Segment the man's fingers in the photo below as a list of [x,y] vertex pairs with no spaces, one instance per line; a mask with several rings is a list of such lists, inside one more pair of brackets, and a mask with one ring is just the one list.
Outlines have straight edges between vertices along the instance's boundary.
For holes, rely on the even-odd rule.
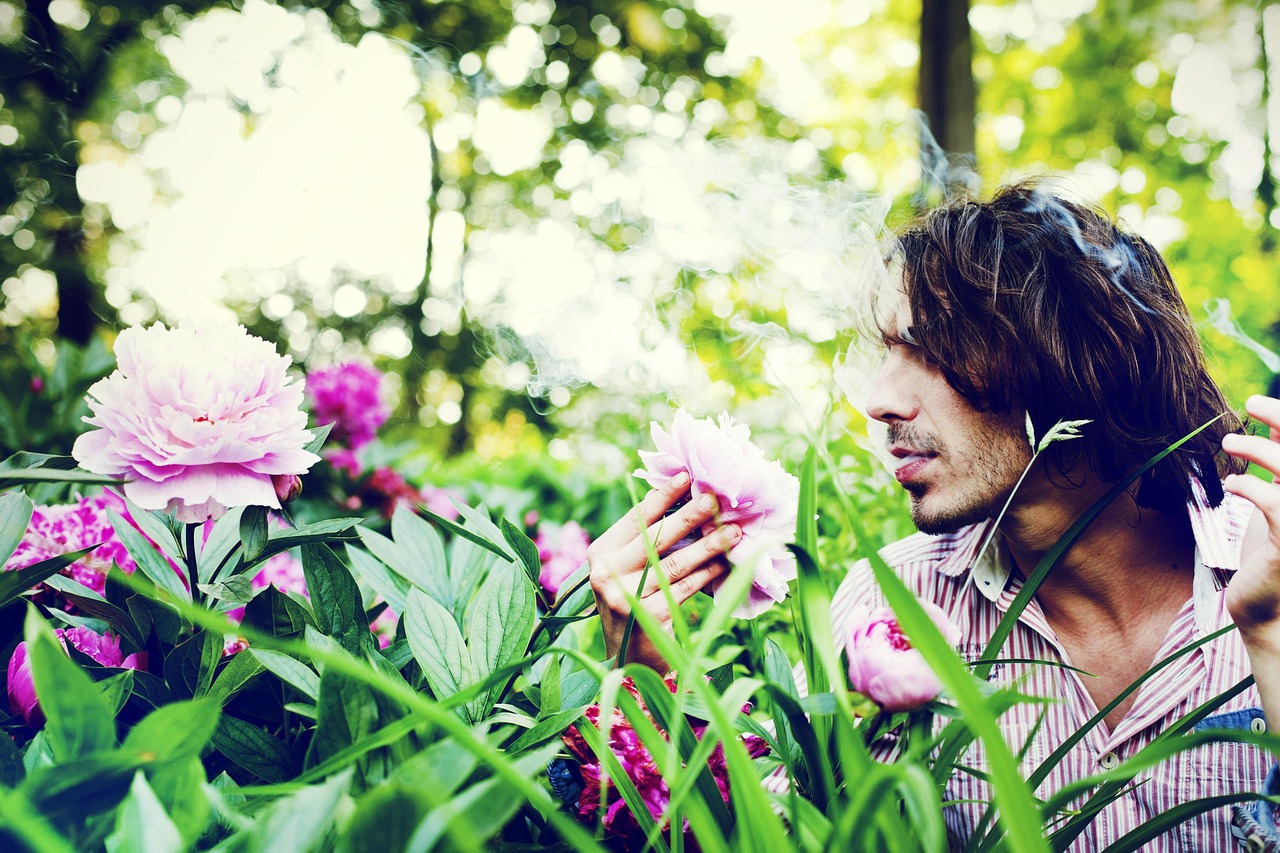
[[[658,565],[658,569],[674,587],[678,583],[687,584],[689,576],[713,559],[727,552],[741,537],[741,530],[737,525],[729,524],[685,546],[663,558]],[[651,572],[641,596],[661,595],[657,572]],[[697,590],[698,586],[678,601],[682,601]]]
[[622,549],[638,536],[642,529],[652,524],[684,495],[689,491],[690,479],[687,473],[681,472],[672,478],[660,488],[656,488],[647,493],[638,505],[613,524],[607,531],[595,540],[596,552],[605,553]]
[[671,593],[675,604],[679,606],[715,579],[724,575],[729,571],[729,565],[725,559],[714,559],[678,579],[671,584]]
[[1280,473],[1280,443],[1260,436],[1251,436],[1232,433],[1223,437],[1223,448],[1230,454],[1261,466],[1274,474]]
[[1269,426],[1271,439],[1275,441],[1280,441],[1280,400],[1274,397],[1259,395],[1253,395],[1246,401],[1245,408],[1249,416]]
[[1228,477],[1223,483],[1226,491],[1244,498],[1254,504],[1263,515],[1272,531],[1280,530],[1280,487],[1266,483],[1255,476],[1235,474]]

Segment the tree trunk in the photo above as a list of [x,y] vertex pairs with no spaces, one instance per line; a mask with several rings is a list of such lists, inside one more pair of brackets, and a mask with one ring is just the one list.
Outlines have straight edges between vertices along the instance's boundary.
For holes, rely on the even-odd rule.
[[919,103],[927,124],[921,132],[921,153],[926,185],[933,180],[942,191],[967,183],[967,172],[976,166],[975,145],[976,90],[972,72],[971,32],[968,20],[969,0],[922,0],[920,35]]

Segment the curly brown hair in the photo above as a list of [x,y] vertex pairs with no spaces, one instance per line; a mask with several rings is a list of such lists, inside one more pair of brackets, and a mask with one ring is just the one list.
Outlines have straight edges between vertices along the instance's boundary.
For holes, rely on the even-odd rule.
[[905,331],[942,372],[952,387],[979,410],[1005,414],[1026,409],[1039,436],[1060,420],[1090,419],[1080,440],[1052,444],[1045,453],[1064,478],[1084,454],[1094,474],[1113,483],[1195,429],[1222,416],[1143,476],[1136,498],[1138,505],[1175,513],[1191,498],[1193,477],[1201,483],[1212,506],[1223,501],[1221,478],[1246,466],[1219,451],[1223,434],[1244,430],[1209,371],[1197,330],[1163,259],[1148,241],[1123,231],[1105,214],[1056,196],[1032,182],[1005,186],[989,201],[957,200],[931,211],[899,233],[893,254],[900,263],[914,325]]

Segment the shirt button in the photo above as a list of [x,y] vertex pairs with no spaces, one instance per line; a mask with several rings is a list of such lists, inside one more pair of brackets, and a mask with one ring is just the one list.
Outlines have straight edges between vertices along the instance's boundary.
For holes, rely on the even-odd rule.
[[1108,752],[1100,757],[1099,763],[1102,768],[1109,770],[1118,766],[1120,762],[1119,757],[1113,752]]
[[1252,720],[1250,725],[1251,729],[1254,733],[1265,733],[1267,730],[1267,725],[1265,719],[1261,717],[1257,717]]

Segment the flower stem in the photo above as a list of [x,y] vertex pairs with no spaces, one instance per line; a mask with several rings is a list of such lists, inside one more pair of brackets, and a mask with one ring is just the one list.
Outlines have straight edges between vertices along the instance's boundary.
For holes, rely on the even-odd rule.
[[190,523],[185,524],[185,538],[184,559],[188,576],[188,585],[195,599],[197,591],[198,572],[195,545],[197,523]]

